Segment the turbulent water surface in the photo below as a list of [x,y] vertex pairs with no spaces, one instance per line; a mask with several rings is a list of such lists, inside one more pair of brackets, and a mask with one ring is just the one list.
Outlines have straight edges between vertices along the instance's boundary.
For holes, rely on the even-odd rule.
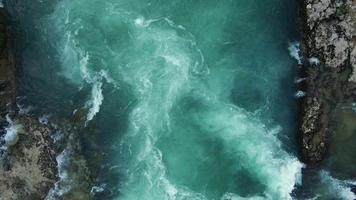
[[288,45],[295,40],[295,1],[285,0],[258,1],[254,0],[54,0],[35,0],[31,1],[7,0],[6,5],[17,25],[13,27],[20,39],[17,44],[21,58],[21,92],[23,96],[19,101],[28,106],[32,106],[35,112],[68,116],[79,110],[85,110],[85,124],[89,127],[83,135],[83,146],[87,147],[86,156],[90,167],[95,168],[95,191],[110,190],[101,199],[136,200],[150,200],[261,199],[291,199],[293,190],[300,182],[302,164],[296,158],[294,80],[297,64],[289,54]]

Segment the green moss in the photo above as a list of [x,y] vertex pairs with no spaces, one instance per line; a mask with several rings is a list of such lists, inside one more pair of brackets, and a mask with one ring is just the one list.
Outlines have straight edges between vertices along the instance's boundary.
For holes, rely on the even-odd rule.
[[319,145],[321,143],[322,139],[320,135],[318,134],[317,134],[313,137],[312,141],[314,145]]

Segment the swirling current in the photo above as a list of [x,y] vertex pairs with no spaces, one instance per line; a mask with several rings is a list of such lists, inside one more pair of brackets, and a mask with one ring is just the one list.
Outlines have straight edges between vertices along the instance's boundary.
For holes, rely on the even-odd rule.
[[98,199],[139,200],[292,199],[294,190],[301,182],[302,163],[297,159],[296,131],[296,112],[295,82],[297,63],[289,54],[288,45],[298,39],[295,28],[296,2],[285,0],[257,1],[253,0],[47,0],[23,1],[19,0],[9,0],[4,2],[18,25],[15,30],[22,40],[16,43],[23,59],[21,73],[23,104],[30,105],[39,113],[69,115],[81,109],[86,111],[85,124],[87,128],[82,135],[85,153],[89,168],[95,168],[97,192],[110,191]]

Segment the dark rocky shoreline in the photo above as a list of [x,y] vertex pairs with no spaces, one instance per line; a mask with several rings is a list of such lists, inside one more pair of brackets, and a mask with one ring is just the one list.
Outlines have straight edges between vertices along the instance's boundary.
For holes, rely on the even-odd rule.
[[49,190],[53,187],[54,183],[58,180],[57,171],[56,153],[54,150],[54,145],[51,136],[52,131],[49,127],[38,122],[37,119],[32,116],[27,115],[15,116],[14,122],[21,128],[17,130],[18,132],[18,141],[12,146],[2,150],[2,158],[0,170],[0,187],[1,197],[4,199],[44,199]]
[[[17,94],[17,71],[11,31],[7,25],[7,15],[3,8],[0,8],[0,200],[39,200],[43,199],[50,200],[58,199],[75,200],[88,200],[93,198],[91,191],[93,181],[82,152],[79,137],[78,129],[83,128],[83,117],[78,115],[70,116],[66,119],[58,118],[54,116],[49,119],[21,109],[16,101]],[[75,186],[68,188],[68,182]],[[64,190],[65,194],[58,197]],[[69,180],[66,176],[70,176]],[[12,135],[7,135],[11,132]]]
[[[57,169],[56,154],[51,136],[53,130],[51,127],[40,123],[35,116],[25,114],[20,111],[16,104],[17,88],[16,68],[15,55],[13,49],[13,43],[11,35],[7,25],[6,14],[4,10],[0,7],[0,103],[0,195],[0,199],[8,200],[15,199],[44,199],[48,192],[58,180]],[[10,131],[12,135],[7,135]]]
[[335,116],[335,109],[337,105],[343,104],[347,103],[351,105],[356,99],[356,94],[355,90],[356,82],[354,69],[356,69],[355,30],[355,25],[356,1],[346,0],[342,1],[316,0],[300,0],[300,30],[302,38],[301,45],[301,54],[303,61],[303,66],[301,72],[301,76],[306,78],[306,81],[301,84],[300,89],[305,91],[306,95],[300,102],[300,115],[299,135],[301,150],[301,158],[305,163],[313,165],[319,163],[325,158],[330,141],[330,137],[334,130],[337,122]]

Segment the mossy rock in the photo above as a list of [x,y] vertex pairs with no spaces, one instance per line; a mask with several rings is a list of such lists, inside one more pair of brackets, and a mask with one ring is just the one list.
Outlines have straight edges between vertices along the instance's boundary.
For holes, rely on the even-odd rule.
[[80,124],[84,124],[86,121],[87,113],[90,111],[88,110],[90,109],[82,107],[84,108],[82,108],[78,109],[73,115],[71,120],[73,123]]
[[322,142],[322,136],[319,134],[318,134],[314,135],[314,137],[312,139],[312,141],[313,145],[317,146],[318,145]]

